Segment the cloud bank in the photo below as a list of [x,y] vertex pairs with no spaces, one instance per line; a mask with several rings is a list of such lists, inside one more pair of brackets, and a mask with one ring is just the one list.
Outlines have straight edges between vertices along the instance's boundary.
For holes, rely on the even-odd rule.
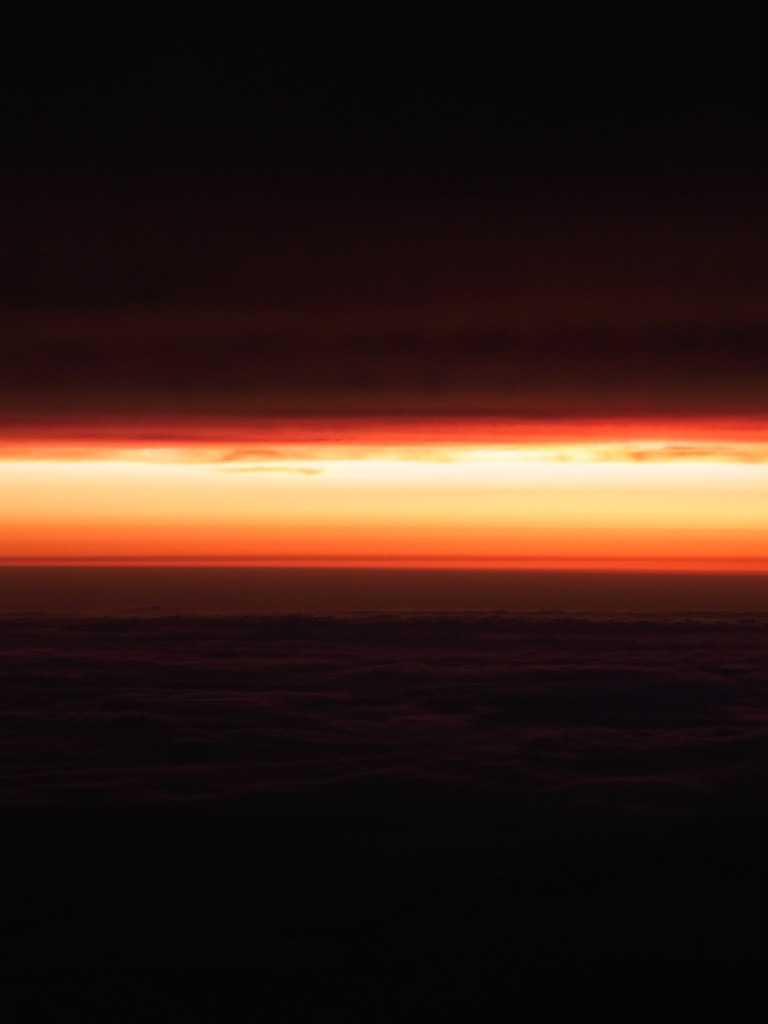
[[442,616],[83,619],[8,616],[0,620],[3,674],[2,713],[7,740],[3,803],[229,801],[261,795],[345,791],[360,785],[430,787],[474,794],[499,809],[531,798],[591,814],[678,816],[739,809],[761,815],[766,811],[768,642],[765,617],[617,618],[487,615]]

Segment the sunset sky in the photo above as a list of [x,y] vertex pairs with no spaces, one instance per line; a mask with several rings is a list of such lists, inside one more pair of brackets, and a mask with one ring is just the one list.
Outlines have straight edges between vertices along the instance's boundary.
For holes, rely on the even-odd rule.
[[[248,48],[234,23],[110,17],[86,35],[77,14],[19,36],[31,59],[18,78],[6,141],[0,293],[0,562],[157,562],[763,569],[768,565],[767,204],[759,181],[765,155],[754,62],[739,19],[699,21],[700,46],[690,48],[685,17],[648,11],[642,20],[587,7],[579,16],[531,14],[523,4],[511,15],[396,18],[375,4],[367,14],[269,12]],[[44,88],[35,67],[59,85]]]
[[387,1020],[748,1021],[766,1004],[768,804],[768,6],[611,0],[420,3],[416,0],[261,0],[248,4],[39,1],[9,6],[0,35],[0,832],[0,902],[4,917],[0,1017],[5,1020],[231,1020]]
[[550,424],[416,421],[400,424],[341,421],[330,424],[282,423],[279,435],[254,425],[243,436],[182,439],[15,440],[3,450],[2,557],[9,562],[208,562],[576,568],[766,569],[768,560],[768,434],[760,423],[643,422],[628,429],[622,422]]

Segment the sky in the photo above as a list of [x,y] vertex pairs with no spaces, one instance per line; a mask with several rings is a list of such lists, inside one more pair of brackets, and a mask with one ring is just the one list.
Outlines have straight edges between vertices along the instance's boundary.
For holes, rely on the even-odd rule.
[[[488,1007],[557,1005],[556,1020],[597,999],[617,1019],[656,1019],[764,997],[765,710],[768,543],[768,144],[767,13],[737,0],[724,5],[565,3],[265,2],[246,5],[82,3],[17,5],[0,32],[0,706],[7,737],[0,797],[11,997],[45,1003],[40,1019],[54,1019],[66,1002],[109,1001],[108,1020],[119,1004],[222,1005],[282,998],[280,1018],[315,1018],[338,997],[333,1019],[369,1019],[373,1003],[400,1019],[403,1005]],[[284,1012],[299,997],[312,1012]]]
[[0,443],[0,560],[4,562],[214,562],[761,569],[768,565],[768,434],[765,164],[763,74],[755,16],[738,6],[696,18],[651,3],[638,12],[541,4],[428,13],[416,5],[266,5],[254,23],[205,11],[75,8],[19,18],[11,34],[2,184]]

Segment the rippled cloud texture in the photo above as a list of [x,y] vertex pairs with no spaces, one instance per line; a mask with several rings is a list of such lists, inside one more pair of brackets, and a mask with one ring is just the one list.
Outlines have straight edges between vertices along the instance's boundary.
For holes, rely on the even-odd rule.
[[489,798],[497,808],[514,807],[516,798],[542,798],[544,807],[636,815],[680,815],[693,812],[764,811],[768,714],[768,624],[764,617],[573,617],[494,615],[439,616],[86,619],[7,616],[0,621],[3,660],[2,713],[8,742],[2,794],[6,803],[236,800],[261,794],[363,792],[370,786],[371,800],[392,786],[467,794],[473,817]]

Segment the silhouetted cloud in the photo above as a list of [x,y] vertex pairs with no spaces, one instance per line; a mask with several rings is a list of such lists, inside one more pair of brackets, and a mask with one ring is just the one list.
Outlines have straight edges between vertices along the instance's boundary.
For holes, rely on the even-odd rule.
[[357,199],[332,191],[278,191],[227,183],[177,187],[172,195],[151,180],[130,189],[105,186],[87,195],[73,188],[38,192],[9,188],[2,198],[7,250],[0,257],[0,308],[3,314],[0,426],[30,430],[129,420],[151,432],[170,422],[348,416],[503,416],[525,418],[665,415],[766,414],[768,304],[764,295],[766,210],[763,196],[754,189],[650,197],[630,191],[609,203],[594,196],[570,199],[544,192],[416,194],[372,191]]
[[503,799],[558,799],[603,813],[632,814],[703,813],[731,798],[763,810],[767,743],[766,704],[768,633],[765,617],[615,618],[490,615],[88,619],[5,617],[0,622],[3,665],[2,703],[7,745],[2,797],[5,802],[47,802],[89,796],[97,800],[226,800],[273,792],[297,793],[384,780],[413,785],[462,786]]

